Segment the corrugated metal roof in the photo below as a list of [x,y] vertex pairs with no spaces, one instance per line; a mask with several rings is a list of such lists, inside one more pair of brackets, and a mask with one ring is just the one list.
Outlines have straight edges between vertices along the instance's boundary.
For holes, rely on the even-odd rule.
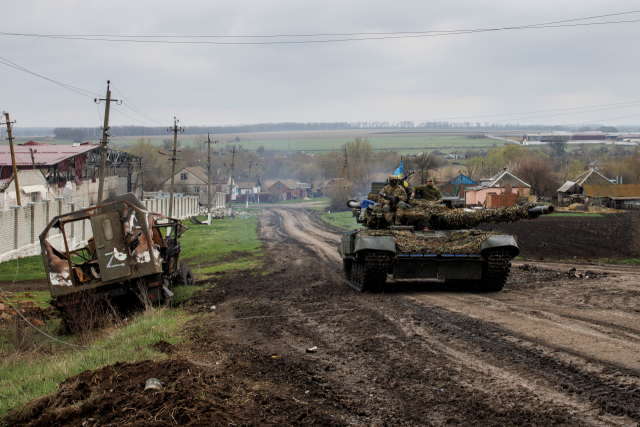
[[576,185],[576,183],[572,181],[568,181],[560,187],[557,191],[560,192],[565,192],[567,191],[575,185]]
[[[32,166],[32,161],[30,148],[34,150],[33,158],[37,166],[44,166],[55,165],[63,160],[70,158],[89,151],[96,148],[100,147],[100,144],[87,144],[78,146],[64,145],[57,145],[35,146],[28,146],[20,145],[14,146],[16,161],[17,166]],[[12,165],[10,148],[8,145],[0,146],[0,166],[7,166]]]
[[470,179],[470,178],[463,174],[459,174],[458,176],[449,181],[442,184],[443,186],[452,185],[477,185],[477,183]]
[[586,171],[572,181],[581,186],[588,185],[614,185],[610,180],[598,172],[594,170]]
[[624,184],[618,185],[612,184],[610,185],[587,185],[583,186],[583,190],[586,197],[636,197],[640,198],[640,184]]

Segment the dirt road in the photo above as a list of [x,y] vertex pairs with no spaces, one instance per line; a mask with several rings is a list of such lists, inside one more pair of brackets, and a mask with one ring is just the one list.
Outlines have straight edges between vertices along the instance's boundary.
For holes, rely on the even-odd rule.
[[[293,314],[343,308],[351,311],[322,313],[242,327],[242,334],[249,332],[255,345],[336,366],[336,370],[324,374],[328,383],[337,384],[367,403],[370,421],[399,424],[462,422],[527,424],[637,425],[640,415],[640,285],[640,269],[577,265],[574,273],[568,264],[514,265],[510,281],[502,293],[479,294],[451,288],[436,281],[389,281],[386,294],[357,294],[342,281],[340,260],[335,248],[340,235],[304,210],[290,207],[264,210],[261,215],[261,233],[269,253],[279,254],[283,288],[277,299],[255,300],[244,315],[262,313]],[[309,357],[303,350],[317,344],[319,352]]]
[[[221,274],[215,279],[216,286],[201,293],[189,308],[193,313],[215,312],[214,322],[197,320],[185,330],[191,341],[168,351],[177,351],[181,358],[116,365],[68,379],[57,395],[35,404],[28,417],[16,425],[99,425],[89,421],[98,413],[101,426],[161,421],[166,425],[275,425],[380,426],[464,425],[527,426],[638,426],[640,419],[640,269],[626,266],[577,265],[518,261],[503,292],[492,294],[473,293],[434,281],[390,281],[383,294],[359,294],[342,279],[341,262],[335,249],[341,232],[327,225],[303,207],[290,205],[266,207],[260,211],[259,234],[264,243],[264,266],[253,271]],[[151,395],[143,394],[140,378],[159,377],[168,391]],[[75,402],[76,396],[95,394],[83,404],[62,408],[58,402]]]

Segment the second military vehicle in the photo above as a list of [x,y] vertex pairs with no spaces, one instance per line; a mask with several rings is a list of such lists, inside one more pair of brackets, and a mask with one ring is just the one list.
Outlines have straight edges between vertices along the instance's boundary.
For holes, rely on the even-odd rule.
[[[52,299],[51,304],[65,315],[78,303],[80,295],[88,293],[100,297],[108,297],[115,307],[132,305],[142,297],[153,303],[169,303],[173,294],[169,288],[177,284],[193,285],[193,276],[187,264],[178,262],[181,250],[178,239],[187,229],[178,219],[170,218],[155,212],[150,212],[132,193],[116,197],[107,203],[55,217],[39,236],[45,269]],[[76,236],[83,236],[86,225],[90,227],[92,237],[78,244]]]
[[[537,206],[533,203],[523,206],[479,210],[447,208],[441,201],[433,202],[414,200],[400,206],[395,214],[402,225],[392,225],[385,220],[384,213],[389,212],[389,205],[367,200],[360,203],[353,200],[348,202],[359,222],[365,224],[366,228],[349,231],[342,237],[337,249],[342,258],[345,277],[353,286],[362,291],[376,292],[383,290],[389,273],[395,279],[441,279],[452,282],[464,282],[480,291],[491,292],[501,291],[508,278],[512,260],[520,252],[514,236],[488,231],[476,230],[472,228],[482,223],[509,222],[534,218],[554,212],[554,206]],[[373,185],[372,193],[377,195],[378,186]]]

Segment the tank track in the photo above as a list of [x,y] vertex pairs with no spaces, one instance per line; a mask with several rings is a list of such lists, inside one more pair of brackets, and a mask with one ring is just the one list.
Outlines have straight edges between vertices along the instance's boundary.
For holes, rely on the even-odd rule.
[[365,254],[364,261],[343,260],[343,265],[346,279],[350,285],[360,292],[382,292],[387,279],[387,273],[390,261],[388,254],[374,251],[370,251]]
[[502,290],[509,276],[510,272],[512,255],[507,251],[491,251],[487,257],[487,265],[482,278],[476,285],[477,289],[483,292],[497,292]]

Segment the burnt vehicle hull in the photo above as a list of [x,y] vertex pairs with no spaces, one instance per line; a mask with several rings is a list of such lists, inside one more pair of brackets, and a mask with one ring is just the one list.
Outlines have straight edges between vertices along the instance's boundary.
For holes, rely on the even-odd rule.
[[343,236],[338,247],[338,252],[343,260],[345,278],[360,291],[378,292],[383,290],[389,274],[394,279],[436,279],[459,283],[462,282],[484,292],[496,292],[502,289],[508,277],[512,259],[519,254],[519,249],[513,236],[499,235],[471,230],[462,230],[414,231],[409,227],[390,227],[390,229],[372,231],[364,229],[350,231]]
[[[55,217],[40,235],[43,260],[52,299],[51,304],[62,312],[71,310],[78,302],[80,296],[88,295],[108,298],[116,308],[134,305],[141,300],[158,304],[170,302],[173,295],[169,288],[174,284],[183,283],[187,277],[193,280],[187,265],[178,261],[181,249],[177,239],[188,229],[178,220],[147,210],[132,193],[114,198],[111,202]],[[69,247],[74,240],[67,238],[68,231],[76,224],[89,221],[93,236],[84,244],[77,247]]]

